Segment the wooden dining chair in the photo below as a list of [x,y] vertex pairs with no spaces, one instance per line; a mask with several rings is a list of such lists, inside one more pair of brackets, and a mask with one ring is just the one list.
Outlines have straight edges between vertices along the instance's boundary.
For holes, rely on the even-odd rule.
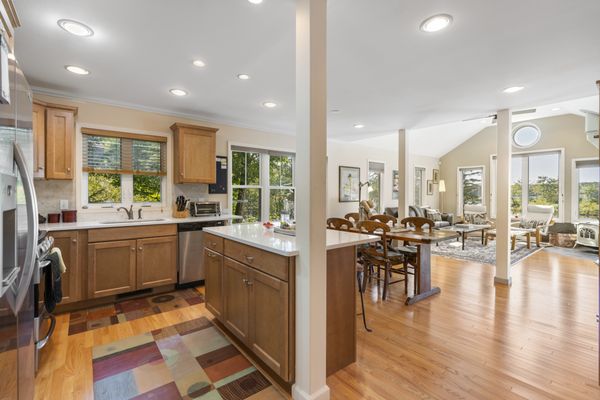
[[[373,331],[368,327],[366,319],[366,312],[364,302],[364,289],[362,283],[363,278],[364,280],[364,273],[365,269],[362,262],[356,262],[356,275],[361,302],[362,316],[364,326],[366,331],[371,332]],[[350,221],[346,219],[340,218],[327,218],[327,227],[328,229],[344,231],[349,231],[354,228],[354,224]]]
[[327,228],[337,230],[349,230],[353,228],[354,226],[353,222],[347,219],[342,218],[338,218],[332,217],[333,218],[328,218],[326,222],[327,226]]
[[[414,293],[417,294],[420,282],[418,278],[419,276],[420,262],[418,258],[418,250],[416,246],[411,245],[405,241],[403,245],[394,247],[393,249],[404,256],[404,267],[407,272],[407,275],[413,275],[414,279],[413,278]],[[421,217],[408,217],[401,220],[401,224],[408,228],[414,228],[416,232],[432,232],[435,225],[434,221],[430,219]]]
[[344,216],[344,220],[345,219],[352,221],[355,224],[359,221],[360,217],[358,212],[352,212],[354,213],[349,213]]
[[[370,267],[377,266],[377,273],[374,278],[379,282],[383,280],[384,286],[382,296],[382,300],[386,300],[389,287],[393,283],[405,282],[405,291],[407,291],[407,272],[405,268],[404,258],[402,254],[390,248],[386,235],[390,230],[390,226],[381,222],[367,220],[357,222],[357,227],[361,232],[380,236],[382,240],[370,244],[361,250],[365,272],[363,279],[363,291],[366,290],[366,285],[367,279],[372,277],[373,273]],[[405,278],[392,281],[392,273],[396,273],[404,276]],[[382,267],[384,270],[384,278],[382,279],[380,274]],[[399,264],[402,268],[396,268]]]
[[373,221],[378,221],[384,223],[393,227],[393,226],[397,224],[397,220],[398,219],[393,216],[388,215],[384,214],[375,214],[377,215],[372,215],[369,219]]

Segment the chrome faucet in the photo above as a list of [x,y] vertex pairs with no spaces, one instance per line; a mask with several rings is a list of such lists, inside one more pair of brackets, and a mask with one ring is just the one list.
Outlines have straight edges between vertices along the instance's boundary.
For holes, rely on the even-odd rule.
[[122,206],[117,209],[117,212],[121,210],[124,210],[126,213],[129,220],[133,220],[134,219],[133,214],[133,206],[132,204],[128,210],[127,208]]
[[138,219],[142,219],[142,213],[143,209],[140,207],[138,210]]

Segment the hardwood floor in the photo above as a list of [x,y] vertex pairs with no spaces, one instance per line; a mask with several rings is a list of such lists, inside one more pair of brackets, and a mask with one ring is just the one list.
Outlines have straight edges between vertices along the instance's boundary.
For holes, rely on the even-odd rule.
[[598,384],[598,329],[595,320],[598,303],[598,269],[592,262],[540,251],[513,267],[513,286],[493,286],[494,267],[437,257],[433,259],[433,282],[442,288],[441,295],[408,307],[403,305],[404,295],[401,288],[392,288],[390,301],[377,301],[377,288],[372,286],[368,294],[367,318],[374,333],[367,333],[359,324],[358,362],[327,379],[334,399],[404,399],[600,399],[600,388]]
[[[367,318],[374,333],[365,333],[361,319],[357,320],[358,334],[358,362],[327,378],[334,399],[483,399],[600,399],[600,388],[598,384],[598,344],[595,317],[598,301],[598,269],[592,262],[540,251],[513,268],[513,287],[492,286],[494,267],[437,257],[433,261],[433,282],[442,288],[442,294],[412,306],[404,306],[405,295],[401,286],[392,287],[387,302],[377,301],[377,286],[371,286],[367,298]],[[36,378],[36,399],[93,399],[91,350],[94,346],[210,314],[202,304],[74,335],[68,337],[68,315],[59,315],[53,340],[42,354],[42,366]]]

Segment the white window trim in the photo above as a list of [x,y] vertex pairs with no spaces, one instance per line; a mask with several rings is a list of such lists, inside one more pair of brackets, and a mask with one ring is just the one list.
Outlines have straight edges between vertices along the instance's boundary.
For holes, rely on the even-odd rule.
[[482,169],[482,205],[485,206],[486,204],[486,165],[473,165],[471,166],[461,166],[457,167],[456,176],[457,187],[456,198],[457,201],[456,206],[457,209],[456,214],[458,216],[463,216],[463,197],[462,182],[461,169]]
[[[258,145],[232,141],[228,141],[227,145],[228,149],[228,162],[231,166],[227,172],[227,200],[229,208],[233,211],[233,200],[232,169],[233,161],[232,154],[235,147],[239,147],[267,151],[295,154],[295,150],[288,148],[276,148],[268,146],[262,146]],[[268,191],[272,188],[275,189],[280,187],[271,187],[269,180],[269,166],[267,157],[261,157],[260,170],[259,174],[260,178],[260,186],[250,185],[251,186],[239,185],[234,186],[237,188],[257,188],[261,190],[261,221],[265,221],[269,219],[269,204],[270,200]],[[294,204],[296,204],[296,187],[295,183],[296,175],[296,167],[294,161],[293,172],[293,186],[289,187],[281,187],[287,189],[294,189]],[[269,182],[269,185],[263,185],[263,182]],[[264,192],[266,188],[267,193]]]
[[589,157],[585,158],[576,158],[572,159],[571,168],[571,223],[587,222],[596,221],[594,220],[579,220],[579,210],[578,208],[579,204],[578,197],[579,191],[578,184],[579,184],[578,180],[577,167],[576,168],[577,162],[592,161],[599,161],[599,157]]
[[[171,207],[172,199],[172,186],[168,183],[173,181],[171,165],[173,150],[171,133],[155,131],[127,129],[120,127],[107,125],[86,123],[84,124],[76,123],[75,146],[75,187],[75,201],[76,209],[81,213],[115,213],[116,208],[121,206],[128,207],[133,204],[136,207],[144,207],[145,210],[152,211],[162,211]],[[157,136],[167,138],[167,147],[166,156],[167,174],[162,177],[161,186],[161,203],[135,203],[131,202],[96,204],[87,204],[87,179],[84,187],[84,173],[81,167],[83,162],[82,151],[82,128],[89,128],[137,134]],[[132,174],[127,175],[122,175],[123,177],[130,176],[132,181]],[[125,199],[124,193],[122,189],[122,198]],[[131,199],[133,199],[133,194],[131,194]]]
[[[427,186],[427,168],[424,166],[414,165],[413,170],[413,180],[412,184],[413,200],[413,204],[421,207],[427,204],[422,204],[424,203],[426,194]],[[420,204],[417,204],[417,199],[415,198],[416,178],[416,169],[420,169],[424,171],[421,184],[421,195]],[[434,207],[433,203],[430,207]]]
[[[565,148],[551,148],[549,149],[532,150],[526,151],[512,152],[511,157],[514,155],[524,155],[540,153],[547,153],[558,152],[560,153],[559,162],[559,207],[558,216],[556,219],[557,222],[561,222],[565,221],[565,212],[564,208],[565,196]],[[497,204],[495,196],[496,186],[496,175],[494,159],[498,154],[490,154],[490,195],[491,203],[490,218],[496,218]],[[525,200],[525,194],[523,194],[524,198]]]

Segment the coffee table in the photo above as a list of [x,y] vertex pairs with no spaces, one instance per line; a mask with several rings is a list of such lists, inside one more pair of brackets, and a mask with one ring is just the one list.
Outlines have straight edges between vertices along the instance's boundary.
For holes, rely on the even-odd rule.
[[462,250],[466,249],[465,248],[465,240],[469,233],[481,231],[481,235],[482,245],[484,244],[486,236],[486,231],[491,228],[491,225],[484,224],[480,225],[472,224],[458,224],[456,225],[439,228],[438,230],[445,231],[455,232],[460,234],[462,238]]
[[[513,227],[510,228],[511,246],[511,251],[514,251],[516,247],[516,241],[517,237],[526,237],[527,249],[531,249],[531,236],[536,235],[536,243],[537,247],[540,247],[539,235],[536,234],[537,230],[535,229],[520,228]],[[487,245],[488,239],[492,239],[496,238],[497,233],[495,229],[493,230],[489,230],[485,235],[485,240],[484,245]]]

